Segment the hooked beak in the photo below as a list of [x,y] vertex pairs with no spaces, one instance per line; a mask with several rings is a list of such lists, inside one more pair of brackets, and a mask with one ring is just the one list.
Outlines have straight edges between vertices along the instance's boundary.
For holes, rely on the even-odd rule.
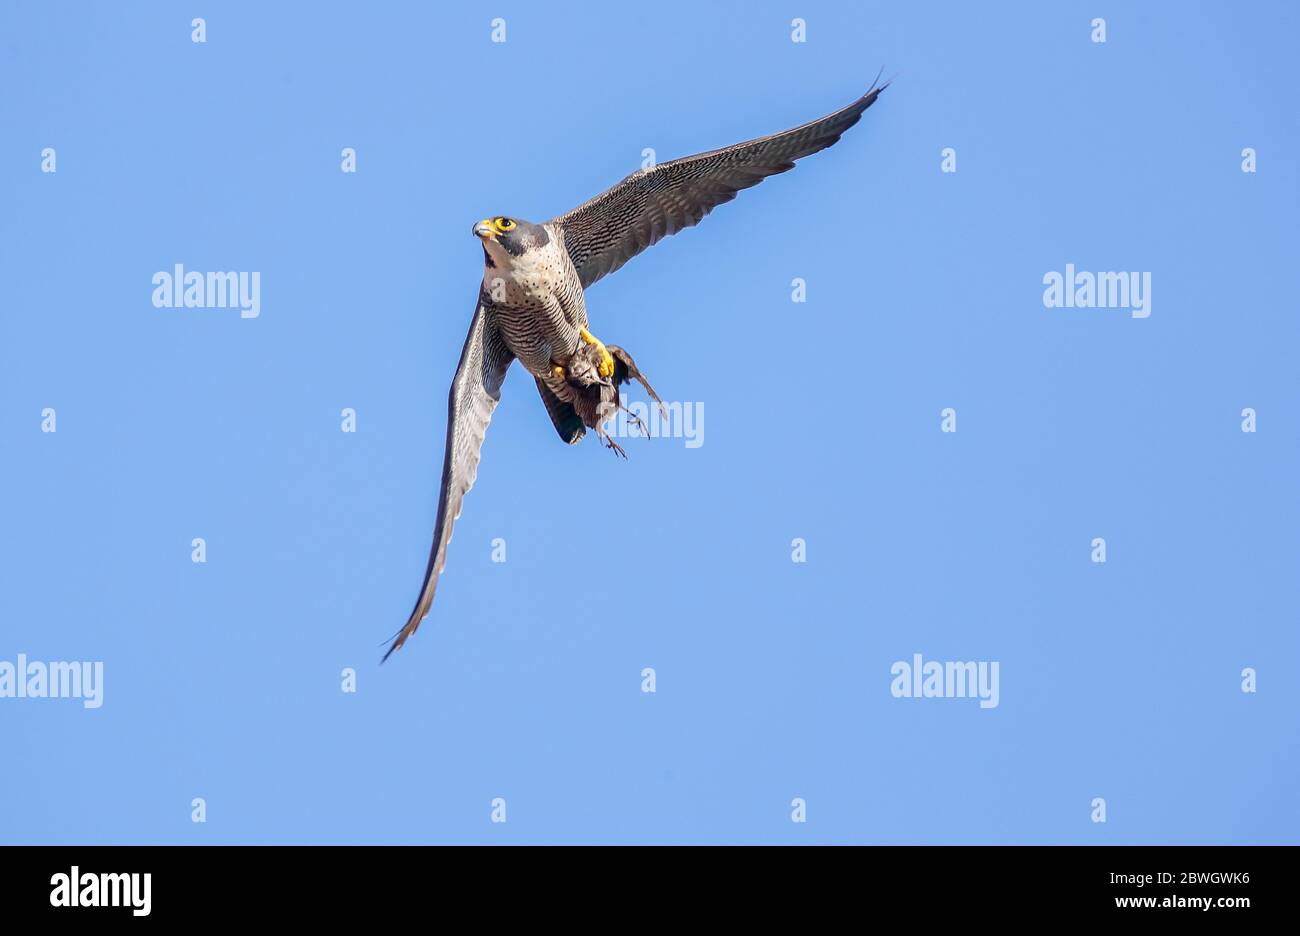
[[473,231],[474,235],[484,240],[488,240],[494,238],[498,233],[496,228],[490,219],[483,219],[474,226]]

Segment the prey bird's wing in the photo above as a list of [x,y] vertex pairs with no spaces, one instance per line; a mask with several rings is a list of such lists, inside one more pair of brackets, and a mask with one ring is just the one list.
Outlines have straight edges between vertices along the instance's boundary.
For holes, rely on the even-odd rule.
[[625,262],[666,236],[696,224],[716,206],[733,199],[738,191],[756,185],[766,177],[792,169],[795,160],[831,146],[870,107],[887,84],[873,88],[850,105],[823,118],[783,132],[717,150],[668,162],[630,175],[617,185],[551,222],[562,231],[564,243],[584,288],[621,267]]
[[481,295],[449,393],[445,456],[431,551],[420,594],[407,622],[394,638],[384,657],[384,661],[414,633],[431,606],[439,577],[444,567],[454,524],[460,515],[464,497],[475,481],[483,440],[493,412],[499,400],[502,382],[513,358],[497,331],[486,320],[484,301]]
[[618,346],[610,345],[607,349],[615,361],[614,374],[612,378],[615,384],[620,386],[634,379],[640,383],[650,397],[657,405],[665,420],[668,420],[668,411],[658,394],[649,383],[645,375],[641,372],[628,352]]

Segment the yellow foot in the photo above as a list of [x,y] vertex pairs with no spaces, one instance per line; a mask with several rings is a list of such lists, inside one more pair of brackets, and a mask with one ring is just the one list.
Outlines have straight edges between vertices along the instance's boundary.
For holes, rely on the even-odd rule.
[[586,342],[596,346],[601,357],[598,372],[603,377],[608,378],[613,376],[615,367],[614,360],[602,342],[592,335],[585,327],[580,329],[580,337]]
[[562,380],[566,379],[566,371],[564,367],[560,365],[554,365],[552,368],[552,372],[555,377]]

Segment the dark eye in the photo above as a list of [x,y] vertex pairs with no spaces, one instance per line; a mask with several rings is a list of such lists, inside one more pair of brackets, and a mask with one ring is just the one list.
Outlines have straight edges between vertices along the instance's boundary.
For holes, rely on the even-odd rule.
[[510,231],[516,227],[516,223],[512,220],[508,218],[498,218],[498,227],[503,231]]

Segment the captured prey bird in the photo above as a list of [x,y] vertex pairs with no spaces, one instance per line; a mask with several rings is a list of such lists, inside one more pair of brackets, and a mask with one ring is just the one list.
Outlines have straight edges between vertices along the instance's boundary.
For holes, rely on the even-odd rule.
[[875,101],[888,82],[832,114],[790,130],[641,170],[571,211],[540,224],[501,214],[478,222],[472,232],[483,242],[484,270],[477,304],[449,394],[445,454],[432,546],[420,593],[407,622],[393,638],[383,660],[405,644],[429,611],[463,501],[476,477],[482,443],[508,368],[516,359],[533,376],[542,401],[561,440],[573,445],[591,428],[618,453],[623,453],[602,427],[621,405],[617,386],[630,379],[640,380],[657,403],[659,399],[625,350],[605,345],[590,331],[583,290],[666,236],[696,224],[713,209],[769,176],[792,169],[796,160],[834,145]]
[[[626,458],[626,452],[605,432],[604,423],[620,410],[627,413],[630,421],[644,434],[649,435],[641,420],[622,405],[619,387],[633,379],[637,380],[659,407],[664,419],[668,418],[667,409],[628,353],[618,346],[611,345],[602,350],[601,344],[583,342],[565,366],[556,368],[556,378],[563,376],[568,392],[568,401],[581,423],[573,438],[556,422],[557,429],[566,441],[575,442],[581,438],[583,426],[593,428],[605,445],[621,457]],[[605,377],[604,365],[607,357],[613,360],[612,376]],[[549,411],[551,405],[543,396]]]

